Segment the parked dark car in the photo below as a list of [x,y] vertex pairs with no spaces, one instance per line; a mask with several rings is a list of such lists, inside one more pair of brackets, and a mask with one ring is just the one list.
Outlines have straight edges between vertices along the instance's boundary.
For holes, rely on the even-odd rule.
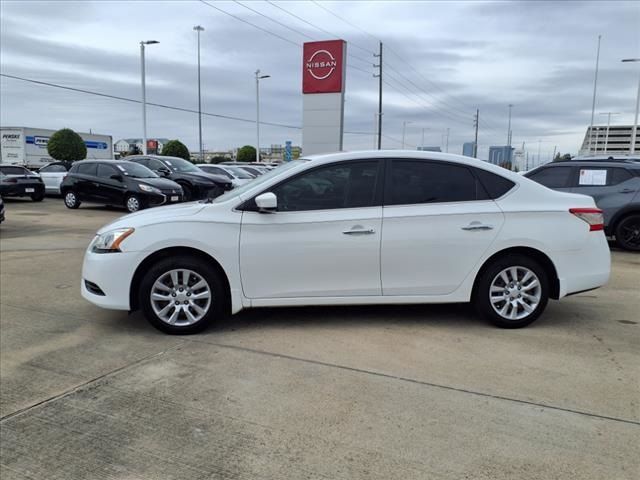
[[226,191],[234,188],[231,180],[223,176],[206,173],[190,162],[178,157],[151,155],[126,156],[127,160],[147,167],[159,175],[167,178],[176,182],[182,187],[184,194],[184,200],[186,201],[217,197]]
[[597,205],[604,213],[605,233],[610,236],[614,236],[618,244],[625,249],[635,251],[640,251],[640,163],[632,161],[607,160],[603,161],[585,160],[571,160],[550,163],[527,172],[525,176],[551,189],[574,193],[580,193],[593,197]]
[[124,206],[130,212],[134,212],[144,208],[183,201],[183,193],[180,185],[168,179],[161,178],[146,167],[132,162],[111,160],[96,161],[92,160],[85,160],[74,163],[67,175],[63,180],[60,188],[66,207],[73,209],[78,208],[82,201],[86,202],[117,206]]
[[7,165],[0,167],[0,195],[5,198],[8,197],[21,197],[28,196],[34,201],[43,201],[45,194],[45,186],[39,175],[21,166]]

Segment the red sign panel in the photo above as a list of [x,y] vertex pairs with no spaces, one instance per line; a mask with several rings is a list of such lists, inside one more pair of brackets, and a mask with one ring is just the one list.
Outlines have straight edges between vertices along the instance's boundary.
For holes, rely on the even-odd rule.
[[158,143],[157,140],[152,139],[148,139],[150,140],[147,140],[147,153],[153,153],[157,152],[158,147]]
[[303,94],[324,93],[334,93],[343,91],[343,76],[344,60],[343,55],[345,42],[342,40],[334,40],[330,41],[308,42],[304,44],[303,53]]

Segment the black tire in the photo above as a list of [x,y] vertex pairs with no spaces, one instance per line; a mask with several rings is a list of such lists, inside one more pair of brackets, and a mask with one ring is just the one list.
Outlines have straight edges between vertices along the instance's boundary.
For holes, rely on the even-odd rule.
[[72,190],[68,190],[64,192],[63,196],[63,200],[66,207],[72,209],[78,209],[81,204],[81,203],[78,199],[77,194]]
[[616,242],[623,249],[631,251],[640,251],[640,214],[630,214],[621,219],[616,226],[615,231]]
[[45,197],[44,191],[40,193],[35,193],[30,195],[31,200],[35,202],[42,202]]
[[131,194],[126,196],[124,205],[128,212],[133,213],[141,210],[145,208],[145,205],[140,197],[134,194]]
[[[524,255],[512,254],[497,259],[480,271],[472,301],[480,316],[491,323],[502,328],[522,328],[534,322],[542,313],[546,307],[549,297],[549,278],[544,268],[535,260]],[[492,284],[499,274],[510,267],[519,267],[530,270],[537,277],[539,284],[539,290],[534,291],[541,296],[533,311],[523,318],[514,319],[506,318],[495,310],[509,302],[505,300],[504,303],[498,303],[495,309],[490,298]],[[521,305],[515,308],[523,314],[526,313]],[[515,284],[514,295],[519,294],[520,288]],[[520,303],[519,299],[513,300]],[[527,302],[528,307],[532,305]]]
[[[142,280],[139,290],[139,304],[147,320],[157,329],[169,334],[177,335],[198,333],[203,330],[214,321],[222,318],[225,311],[226,297],[223,279],[217,269],[201,259],[185,255],[181,255],[174,257],[162,259],[149,268]],[[168,272],[177,269],[185,269],[193,271],[206,280],[210,289],[211,299],[208,309],[202,318],[198,321],[189,325],[171,325],[160,318],[155,312],[151,303],[151,293],[154,283]]]
[[183,192],[183,201],[186,202],[193,200],[193,189],[188,185],[184,184],[180,184],[182,188]]

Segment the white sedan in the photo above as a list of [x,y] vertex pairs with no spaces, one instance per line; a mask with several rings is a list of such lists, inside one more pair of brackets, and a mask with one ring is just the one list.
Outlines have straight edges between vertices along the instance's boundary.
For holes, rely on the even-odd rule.
[[211,201],[202,201],[157,208],[125,216],[102,228],[88,247],[84,261],[81,286],[83,297],[100,307],[123,310],[141,309],[155,328],[174,334],[197,332],[227,313],[235,313],[245,308],[272,306],[441,303],[472,301],[482,317],[503,328],[525,327],[541,314],[549,300],[604,286],[610,275],[610,253],[603,231],[603,217],[591,197],[553,191],[515,173],[471,158],[441,153],[406,151],[370,151],[323,155],[290,162]]
[[46,195],[47,194],[61,195],[60,186],[62,181],[68,172],[67,168],[63,162],[54,162],[46,165],[38,170],[38,173],[44,182]]

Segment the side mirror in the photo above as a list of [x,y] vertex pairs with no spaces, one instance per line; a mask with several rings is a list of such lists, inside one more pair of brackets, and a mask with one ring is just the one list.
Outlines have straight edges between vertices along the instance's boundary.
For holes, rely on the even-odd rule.
[[260,213],[274,213],[277,209],[277,198],[275,194],[271,192],[266,192],[255,197],[255,201],[257,206]]
[[162,167],[158,169],[158,173],[163,176],[169,176],[171,172],[170,171],[169,169],[165,167]]
[[110,176],[110,179],[115,180],[121,182],[123,181],[123,179],[122,175],[116,174],[114,174]]

